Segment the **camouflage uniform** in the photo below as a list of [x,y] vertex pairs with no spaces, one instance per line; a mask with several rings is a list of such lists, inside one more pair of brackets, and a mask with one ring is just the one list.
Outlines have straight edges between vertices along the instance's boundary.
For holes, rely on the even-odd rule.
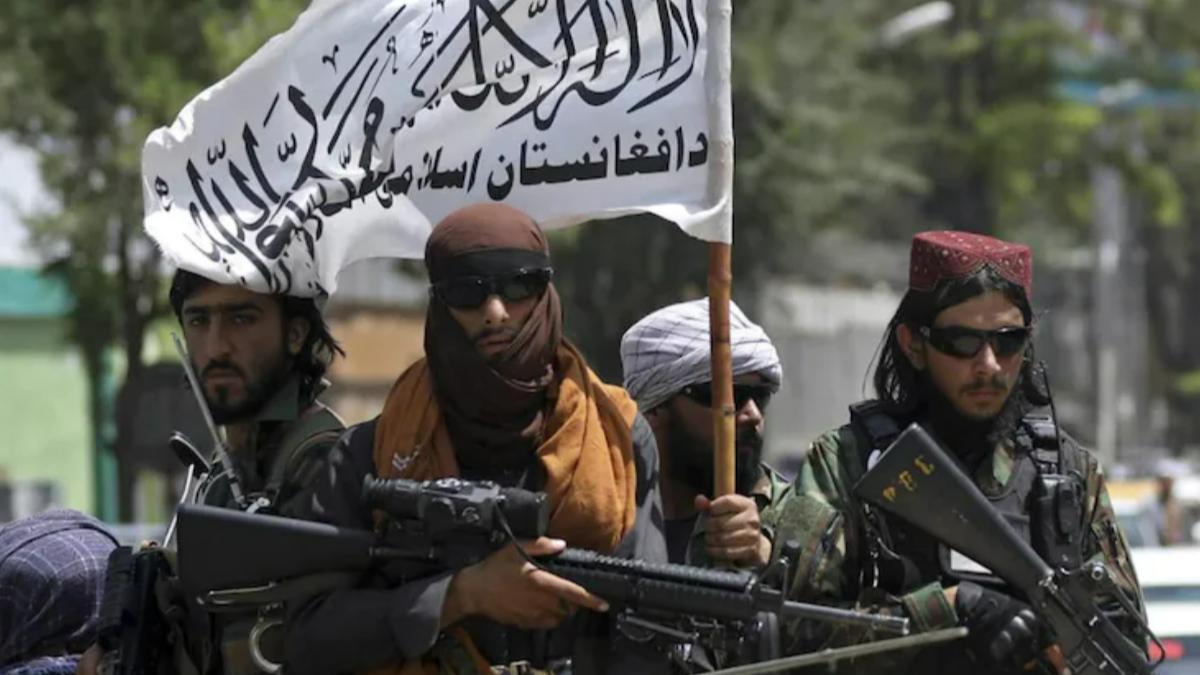
[[[868,538],[873,537],[859,501],[851,490],[865,469],[860,445],[869,441],[850,424],[821,435],[812,444],[799,471],[790,494],[771,515],[779,536],[797,540],[803,547],[791,586],[791,599],[834,605],[874,608],[882,612],[909,616],[917,632],[956,625],[959,618],[941,590],[956,583],[953,579],[926,577],[890,592],[863,584],[863,575],[871,565]],[[1072,442],[1084,483],[1082,560],[1102,560],[1141,608],[1140,591],[1124,537],[1118,527],[1105,484],[1102,468],[1092,455]],[[962,657],[962,643],[949,643],[923,652],[912,650],[841,663],[837,672],[874,673],[942,672],[943,655]],[[783,639],[785,653],[802,653],[828,646],[841,646],[885,637],[857,628],[797,621],[785,627]],[[982,460],[973,477],[975,483],[989,499],[1011,488],[1019,450],[1015,442],[1004,441]]]

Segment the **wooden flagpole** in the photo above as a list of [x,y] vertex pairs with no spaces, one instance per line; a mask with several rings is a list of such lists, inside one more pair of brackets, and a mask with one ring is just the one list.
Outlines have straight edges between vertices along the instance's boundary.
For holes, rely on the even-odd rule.
[[711,242],[709,252],[708,287],[710,307],[713,435],[714,441],[714,497],[735,493],[735,411],[732,387],[732,360],[730,336],[730,306],[732,283],[731,256],[732,227],[733,131],[731,92],[731,0],[707,0],[707,27],[710,49],[707,58],[707,80],[717,85],[710,91],[711,123],[710,162],[714,163],[710,178],[710,194],[723,195],[724,203],[719,210],[723,231],[729,233],[728,243]]
[[731,245],[713,242],[709,246],[708,289],[709,293],[711,346],[713,435],[714,441],[714,497],[734,493],[736,469],[735,449],[736,431],[735,425],[736,411],[734,404],[732,385],[732,360],[730,330],[730,307],[732,283],[731,260]]

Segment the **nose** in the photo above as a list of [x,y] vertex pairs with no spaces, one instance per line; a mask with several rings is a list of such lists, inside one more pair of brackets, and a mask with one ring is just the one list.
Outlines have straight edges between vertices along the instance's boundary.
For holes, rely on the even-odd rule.
[[976,356],[973,363],[974,369],[977,374],[990,376],[1001,371],[1002,369],[999,359],[990,343],[985,343],[981,350]]
[[763,422],[763,417],[762,412],[753,398],[749,398],[737,411],[735,419],[735,425],[742,427],[759,427]]
[[506,304],[500,296],[494,294],[488,296],[485,300],[482,307],[484,322],[488,325],[499,325],[507,322],[509,318]]

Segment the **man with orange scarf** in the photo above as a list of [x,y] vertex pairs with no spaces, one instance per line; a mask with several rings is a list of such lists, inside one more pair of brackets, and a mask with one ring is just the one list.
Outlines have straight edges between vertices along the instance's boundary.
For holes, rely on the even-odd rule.
[[[625,390],[601,382],[575,347],[562,336],[562,309],[552,278],[547,240],[528,215],[502,204],[468,206],[449,215],[433,229],[424,254],[431,287],[425,334],[425,357],[399,376],[378,418],[348,430],[330,456],[327,475],[313,496],[310,519],[366,529],[380,524],[360,500],[365,475],[421,480],[454,476],[545,492],[552,506],[549,536],[522,544],[529,555],[554,554],[567,545],[643,560],[666,561],[657,473],[657,453],[652,431]],[[408,673],[557,672],[572,661],[573,672],[664,672],[667,664],[619,639],[603,601],[575,584],[534,567],[511,544],[471,567],[414,578],[389,568],[355,589],[322,594],[291,610],[285,668],[291,675],[395,669]]]

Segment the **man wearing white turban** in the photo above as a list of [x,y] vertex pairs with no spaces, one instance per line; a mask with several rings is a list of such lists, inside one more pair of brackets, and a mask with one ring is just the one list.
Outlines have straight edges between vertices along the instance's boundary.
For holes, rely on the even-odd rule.
[[736,415],[736,494],[710,499],[714,482],[709,302],[707,298],[666,306],[642,318],[624,334],[621,345],[624,385],[653,429],[661,456],[660,480],[670,561],[704,566],[712,562],[728,562],[747,567],[764,567],[771,558],[772,536],[761,515],[786,496],[789,483],[762,461],[764,413],[770,398],[781,386],[782,370],[777,352],[764,331],[731,302],[730,320]]

